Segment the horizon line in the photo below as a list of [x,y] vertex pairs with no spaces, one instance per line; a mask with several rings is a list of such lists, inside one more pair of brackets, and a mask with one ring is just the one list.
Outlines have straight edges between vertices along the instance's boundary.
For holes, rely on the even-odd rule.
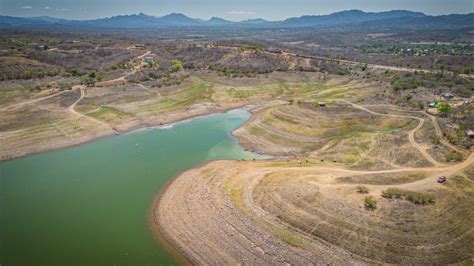
[[381,13],[395,11],[405,11],[423,14],[423,15],[436,17],[440,16],[459,15],[463,15],[474,14],[474,12],[460,13],[451,13],[435,15],[426,13],[421,11],[417,11],[406,9],[393,9],[381,11],[367,11],[360,9],[346,9],[338,11],[322,14],[306,14],[294,16],[289,16],[279,20],[271,20],[260,17],[251,18],[240,20],[232,20],[228,19],[218,16],[214,15],[207,18],[194,17],[186,15],[184,12],[175,11],[162,15],[147,14],[142,11],[135,13],[130,13],[113,15],[109,16],[92,18],[88,19],[71,19],[63,17],[59,17],[46,15],[30,16],[17,16],[5,14],[0,14],[0,16],[6,16],[22,18],[34,18],[47,17],[51,18],[67,20],[72,21],[83,21],[105,19],[121,16],[130,16],[143,14],[144,15],[159,18],[174,14],[183,15],[189,18],[203,20],[207,21],[213,18],[218,18],[226,20],[230,22],[240,22],[250,20],[260,19],[265,20],[269,22],[276,22],[283,21],[290,18],[295,18],[307,16],[326,16],[338,13],[350,11],[361,11],[365,13]]

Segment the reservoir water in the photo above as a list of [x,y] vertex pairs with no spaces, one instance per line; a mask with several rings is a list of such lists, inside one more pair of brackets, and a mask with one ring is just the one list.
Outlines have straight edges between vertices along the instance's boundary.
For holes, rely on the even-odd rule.
[[178,123],[168,128],[153,128],[103,139],[82,145],[52,152],[41,153],[10,161],[0,162],[0,265],[167,265],[173,263],[172,259],[163,249],[154,237],[149,224],[149,217],[153,201],[160,190],[170,179],[179,173],[209,160],[222,159],[251,159],[257,156],[242,150],[235,139],[230,136],[230,132],[242,125],[251,115],[242,109]]

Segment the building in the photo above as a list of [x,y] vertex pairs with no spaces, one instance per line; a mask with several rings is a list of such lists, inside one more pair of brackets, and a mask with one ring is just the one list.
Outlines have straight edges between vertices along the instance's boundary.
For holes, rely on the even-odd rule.
[[155,63],[155,58],[152,56],[145,56],[144,59],[146,63]]
[[446,100],[451,100],[453,98],[455,98],[453,97],[455,96],[450,93],[441,93],[441,97]]
[[468,136],[470,138],[474,138],[474,130],[472,129],[468,130],[466,130],[466,136]]
[[281,49],[275,48],[268,48],[268,49],[267,51],[271,53],[280,54],[284,53],[283,52]]
[[36,48],[38,50],[48,50],[48,46],[46,45],[37,45]]
[[326,103],[324,102],[320,102],[318,103],[320,107],[325,107],[326,105]]

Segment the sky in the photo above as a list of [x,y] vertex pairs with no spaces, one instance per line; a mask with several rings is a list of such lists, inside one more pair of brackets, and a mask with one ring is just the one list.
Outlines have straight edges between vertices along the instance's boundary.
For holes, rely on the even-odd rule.
[[235,21],[254,18],[261,18],[269,20],[280,20],[290,17],[305,15],[321,15],[344,10],[357,9],[373,12],[401,9],[423,12],[430,15],[436,15],[458,13],[474,13],[474,0],[237,0],[125,0],[0,0],[0,15],[25,17],[38,16],[48,16],[71,19],[90,19],[107,17],[126,14],[133,14],[141,12],[149,15],[162,16],[173,12],[181,13],[194,18],[208,19],[215,16]]

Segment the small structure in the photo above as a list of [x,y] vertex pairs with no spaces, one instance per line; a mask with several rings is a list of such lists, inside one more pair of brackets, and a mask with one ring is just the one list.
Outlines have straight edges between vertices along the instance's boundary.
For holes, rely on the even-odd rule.
[[48,50],[48,46],[46,45],[37,45],[36,48],[38,50]]
[[137,49],[144,49],[147,47],[143,44],[136,44],[133,46]]
[[281,54],[284,52],[282,50],[277,48],[271,48],[273,47],[269,48],[266,50],[270,53]]
[[450,93],[441,93],[441,97],[446,100],[451,100],[453,98],[455,98],[453,97],[455,96]]
[[474,129],[468,129],[470,130],[466,130],[466,136],[470,138],[474,138]]
[[324,102],[318,102],[319,107],[325,107],[326,105],[326,103]]
[[144,59],[146,63],[153,63],[155,62],[155,58],[152,56],[145,56]]
[[429,105],[430,108],[437,108],[439,103],[436,101],[432,101],[434,102],[430,102]]

